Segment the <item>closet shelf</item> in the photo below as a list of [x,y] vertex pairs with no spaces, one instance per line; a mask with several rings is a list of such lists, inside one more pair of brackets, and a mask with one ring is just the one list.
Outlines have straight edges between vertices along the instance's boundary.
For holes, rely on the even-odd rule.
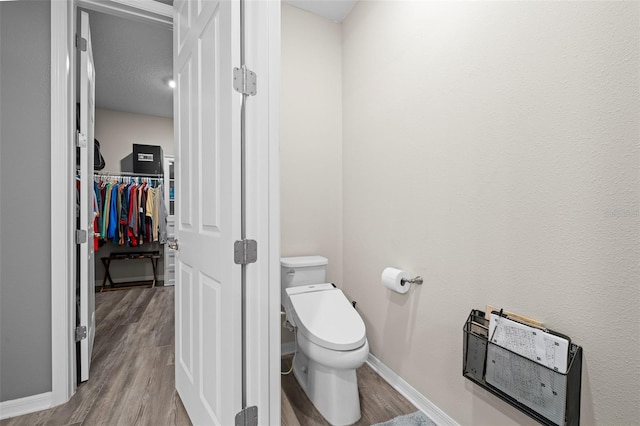
[[144,173],[122,172],[118,172],[100,171],[98,172],[94,172],[94,177],[112,177],[116,178],[125,176],[126,177],[149,177],[159,179],[163,179],[163,174],[148,174]]

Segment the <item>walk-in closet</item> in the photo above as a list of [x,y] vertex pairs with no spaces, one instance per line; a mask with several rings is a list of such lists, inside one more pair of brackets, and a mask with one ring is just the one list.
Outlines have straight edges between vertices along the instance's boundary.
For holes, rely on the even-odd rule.
[[[78,259],[77,264],[79,317],[87,310],[81,306],[86,298],[82,292],[85,282],[98,293],[175,285],[175,252],[166,246],[174,239],[175,192],[173,110],[173,61],[171,28],[162,23],[141,22],[130,16],[120,16],[93,9],[78,9],[78,64],[79,86],[77,93],[78,113],[77,188],[78,196]],[[88,318],[89,330],[77,330],[81,349],[84,333],[89,336],[87,359],[91,360],[92,343],[96,333],[100,332],[100,325]],[[87,381],[90,371],[79,363],[79,381]],[[83,235],[83,208],[92,222]],[[95,312],[96,300],[89,300],[89,312]],[[173,306],[167,316],[173,318]]]

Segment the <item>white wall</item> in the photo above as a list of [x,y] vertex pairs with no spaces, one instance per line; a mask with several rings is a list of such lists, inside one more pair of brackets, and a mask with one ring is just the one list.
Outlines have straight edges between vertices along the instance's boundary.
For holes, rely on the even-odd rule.
[[282,256],[323,255],[329,259],[328,279],[342,285],[342,140],[341,25],[282,3],[282,37],[281,124],[281,231]]
[[102,154],[106,164],[104,171],[121,172],[121,160],[132,154],[132,144],[157,145],[162,146],[164,155],[173,155],[174,151],[173,130],[173,119],[104,109],[96,109],[95,132],[95,138],[100,142]]
[[[322,255],[329,259],[327,279],[342,286],[342,105],[341,25],[283,3],[281,7],[281,141],[281,256]],[[293,341],[293,334],[282,328],[281,333],[283,342]]]
[[[542,320],[551,328],[567,334],[584,347],[582,424],[630,425],[640,423],[639,235],[640,27],[639,2],[359,2],[343,24],[343,139],[344,281],[348,294],[359,302],[373,353],[458,422],[469,425],[535,424],[532,420],[462,378],[462,326],[470,310],[489,303]],[[398,266],[425,278],[425,284],[405,296],[390,293],[378,285],[384,266]]]

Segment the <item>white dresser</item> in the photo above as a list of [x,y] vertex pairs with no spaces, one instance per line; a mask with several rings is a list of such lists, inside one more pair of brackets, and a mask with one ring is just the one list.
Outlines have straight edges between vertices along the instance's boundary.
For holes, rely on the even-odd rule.
[[[164,197],[168,214],[167,219],[167,237],[169,241],[175,239],[175,177],[174,156],[164,156]],[[168,247],[168,244],[164,244],[164,286],[171,286],[175,285],[175,258],[176,252]]]

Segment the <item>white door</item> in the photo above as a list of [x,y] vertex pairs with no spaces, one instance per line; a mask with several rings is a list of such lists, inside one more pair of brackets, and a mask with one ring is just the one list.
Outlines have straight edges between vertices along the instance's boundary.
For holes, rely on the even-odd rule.
[[94,154],[95,74],[89,26],[89,15],[82,11],[81,16],[80,67],[80,132],[78,137],[80,149],[80,231],[84,233],[84,242],[80,243],[79,266],[80,297],[79,322],[81,327],[86,327],[86,336],[80,342],[80,378],[82,382],[88,380],[95,332],[95,280],[94,245],[93,241],[94,231],[94,195],[93,178]]
[[195,1],[177,0],[174,4],[174,78],[177,84],[174,100],[177,184],[176,237],[179,246],[176,255],[175,312],[176,316],[175,341],[176,387],[193,423],[199,425],[233,425],[235,414],[242,408],[241,303],[241,267],[234,264],[234,241],[240,239],[240,178],[239,167],[240,109],[241,95],[233,91],[232,67],[239,62],[239,1]]

